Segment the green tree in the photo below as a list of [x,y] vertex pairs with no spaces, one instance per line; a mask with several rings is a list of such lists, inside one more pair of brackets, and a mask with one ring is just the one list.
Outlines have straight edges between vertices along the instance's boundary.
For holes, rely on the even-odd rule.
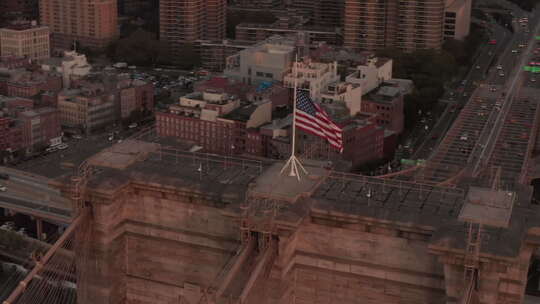
[[200,57],[195,48],[192,44],[184,44],[169,50],[165,46],[162,55],[158,61],[158,63],[163,64],[169,64],[174,65],[182,69],[191,69],[201,65],[201,61]]

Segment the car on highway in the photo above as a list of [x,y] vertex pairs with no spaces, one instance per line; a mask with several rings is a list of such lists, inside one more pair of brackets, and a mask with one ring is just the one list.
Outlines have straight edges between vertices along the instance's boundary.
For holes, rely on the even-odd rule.
[[0,185],[0,192],[6,192],[7,191],[7,187],[6,186]]
[[0,179],[9,180],[9,176],[8,174],[0,173]]
[[68,148],[69,146],[67,144],[63,143],[56,146],[56,148],[60,150],[64,150]]
[[48,153],[52,153],[57,151],[59,149],[56,147],[50,147],[46,149],[45,152]]

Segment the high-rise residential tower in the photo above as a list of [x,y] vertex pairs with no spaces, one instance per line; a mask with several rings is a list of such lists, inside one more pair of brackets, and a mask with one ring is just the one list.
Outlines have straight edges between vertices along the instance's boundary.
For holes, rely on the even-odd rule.
[[184,43],[193,43],[200,40],[221,40],[225,38],[226,0],[160,0],[160,40],[167,42],[173,51]]
[[443,42],[443,28],[445,8],[445,0],[410,0],[406,1],[398,0],[346,0],[344,16],[344,45],[357,50],[376,50],[389,47],[393,47],[407,51],[413,51],[417,49],[440,48]]
[[80,46],[95,49],[102,49],[117,38],[118,34],[117,25],[117,0],[40,0],[39,7],[41,24],[49,26],[52,34],[51,39],[52,48],[65,49],[70,49],[76,41]]
[[289,6],[290,7],[298,10],[298,13],[310,18],[313,24],[318,26],[333,27],[343,27],[343,17],[345,0],[291,0]]
[[34,60],[42,60],[50,57],[50,32],[48,27],[44,26],[38,26],[35,20],[22,27],[14,27],[0,28],[0,58],[5,57],[25,57]]

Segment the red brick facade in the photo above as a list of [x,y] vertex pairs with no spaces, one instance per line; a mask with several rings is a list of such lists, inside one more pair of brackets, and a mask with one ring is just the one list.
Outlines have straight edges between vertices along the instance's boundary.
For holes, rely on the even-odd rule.
[[0,151],[4,151],[10,149],[13,151],[18,150],[22,145],[22,132],[21,125],[17,125],[15,121],[10,118],[4,117],[0,119]]
[[370,113],[377,114],[377,117],[375,121],[378,125],[395,132],[398,134],[402,133],[404,129],[404,120],[403,95],[400,94],[395,98],[392,101],[386,102],[373,101],[368,97],[362,100],[361,112],[366,113]]
[[[60,76],[45,74],[40,74],[39,77],[34,78],[33,76],[23,79],[16,79],[7,81],[5,88],[5,92],[7,96],[30,97],[34,96],[38,94],[43,91],[60,91],[62,88],[62,79]],[[0,86],[0,90],[2,89]]]
[[204,147],[204,152],[226,155],[240,155],[245,153],[257,156],[265,156],[265,149],[262,144],[263,138],[256,129],[246,129],[246,125],[244,122],[227,120],[224,119],[213,122],[176,114],[156,112],[156,128],[159,137],[173,137],[192,142],[197,145]]
[[23,146],[30,149],[35,148],[40,146],[44,147],[49,145],[51,139],[61,136],[62,131],[61,130],[59,113],[57,109],[46,107],[20,113],[19,118],[22,126]]
[[134,110],[145,111],[153,111],[154,107],[154,88],[152,83],[148,83],[141,85],[137,85],[127,88],[120,90],[120,100],[121,118],[124,119],[128,118]]

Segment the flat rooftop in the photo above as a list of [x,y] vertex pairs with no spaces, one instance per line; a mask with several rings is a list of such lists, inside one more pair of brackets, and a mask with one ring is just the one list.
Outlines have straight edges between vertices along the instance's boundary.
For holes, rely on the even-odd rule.
[[[91,160],[99,172],[89,181],[89,188],[99,192],[113,193],[130,184],[140,187],[150,187],[167,193],[190,192],[207,203],[239,216],[242,204],[267,204],[269,199],[282,205],[277,215],[278,220],[297,225],[308,216],[339,222],[353,223],[364,221],[389,224],[405,231],[412,229],[422,231],[429,239],[431,246],[447,250],[464,249],[467,237],[467,228],[463,221],[484,217],[482,255],[497,256],[501,258],[516,258],[529,228],[540,227],[540,206],[531,203],[531,190],[526,186],[514,189],[511,198],[508,191],[494,191],[478,187],[453,188],[337,172],[326,168],[322,163],[304,162],[308,175],[303,175],[301,181],[280,172],[285,162],[256,160],[182,151],[162,145],[137,141],[128,141],[94,156]],[[501,208],[512,202],[512,211],[504,213],[491,208]],[[489,200],[482,209],[477,206],[470,208],[466,204],[478,204],[479,200]]]

